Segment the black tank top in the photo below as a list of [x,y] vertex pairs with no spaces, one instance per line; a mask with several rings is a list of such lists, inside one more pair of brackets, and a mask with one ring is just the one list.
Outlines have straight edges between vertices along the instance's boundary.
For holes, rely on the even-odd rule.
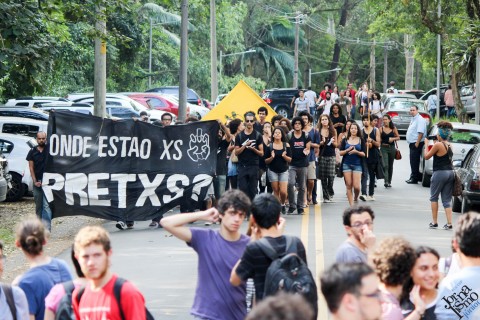
[[385,133],[382,127],[381,134],[381,144],[386,144],[393,145],[394,143],[395,142],[390,143],[389,140],[389,138],[393,138],[395,137],[393,129],[390,133]]
[[447,149],[447,153],[446,154],[442,156],[437,156],[436,153],[433,157],[433,171],[448,170],[453,170],[453,165],[451,159],[453,155],[451,148],[443,143],[441,144]]

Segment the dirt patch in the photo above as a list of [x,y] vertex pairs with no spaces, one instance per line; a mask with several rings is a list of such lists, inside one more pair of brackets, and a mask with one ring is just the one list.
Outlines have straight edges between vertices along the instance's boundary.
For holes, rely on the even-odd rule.
[[[9,282],[29,268],[21,250],[15,247],[14,243],[15,235],[15,230],[18,223],[30,215],[35,215],[35,211],[33,197],[25,197],[17,202],[4,202],[0,203],[0,238],[4,244],[4,252],[7,257],[5,269],[3,276],[2,281]],[[55,256],[61,253],[72,245],[73,239],[80,228],[86,225],[94,225],[103,224],[106,220],[82,216],[75,216],[73,217],[67,217],[55,218],[52,222],[52,231],[45,250],[50,256]]]

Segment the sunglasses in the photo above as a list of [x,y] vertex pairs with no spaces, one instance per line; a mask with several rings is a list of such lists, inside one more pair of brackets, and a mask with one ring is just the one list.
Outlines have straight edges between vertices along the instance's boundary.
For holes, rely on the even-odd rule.
[[245,120],[246,123],[252,123],[255,121],[253,120]]

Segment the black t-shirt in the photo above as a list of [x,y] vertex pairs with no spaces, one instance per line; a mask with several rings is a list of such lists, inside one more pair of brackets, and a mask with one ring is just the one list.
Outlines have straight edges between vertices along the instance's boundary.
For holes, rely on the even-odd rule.
[[[254,129],[251,134],[247,135],[244,131],[239,133],[235,139],[235,146],[242,147],[243,143],[248,140],[255,140],[255,145],[251,146],[258,149],[261,144],[263,144],[263,139],[261,135],[257,133]],[[253,151],[245,148],[241,154],[238,154],[239,164],[245,166],[259,166],[259,156]]]
[[[285,148],[279,149],[281,150],[274,149],[275,153],[275,156],[268,166],[268,168],[272,171],[276,173],[282,173],[288,170],[289,164],[282,156],[282,155],[285,149],[286,150],[287,156],[291,157],[291,148],[285,144]],[[265,158],[270,158],[271,156],[271,150],[270,145],[264,149]]]
[[262,135],[263,135],[263,129],[264,125],[260,124],[259,122],[255,122],[253,126],[254,130],[256,131]]
[[228,143],[225,139],[223,139],[219,141],[217,149],[217,159],[216,174],[219,175],[226,175],[228,170],[227,169],[227,164],[226,160],[227,156],[227,149],[229,145],[229,141]]
[[[241,259],[241,261],[236,270],[237,275],[244,281],[250,278],[254,279],[256,298],[257,302],[263,299],[265,280],[267,271],[272,261],[262,250],[258,244],[254,241],[248,244]],[[281,236],[276,238],[269,237],[265,237],[276,251],[283,255],[286,251],[286,236]],[[296,252],[298,256],[307,264],[305,249],[300,239],[296,238],[297,248]]]
[[290,165],[296,167],[308,167],[309,163],[307,154],[306,156],[303,152],[307,145],[311,140],[309,136],[302,131],[300,138],[296,138],[294,132],[291,133],[291,137],[288,141],[292,150],[292,160]]
[[29,161],[33,161],[34,165],[34,169],[35,177],[37,181],[42,181],[45,168],[46,160],[49,154],[49,150],[47,145],[46,144],[42,152],[40,152],[37,148],[37,147],[31,149],[27,155],[26,160]]
[[[374,146],[369,150],[367,158],[367,153],[365,153],[367,163],[372,164],[376,164],[379,160],[379,151],[377,147]],[[369,136],[372,140],[376,140],[376,133],[378,129],[375,126],[368,136],[365,130],[366,129],[362,129],[363,133],[364,142],[366,145],[366,142]]]
[[335,127],[336,131],[337,131],[337,135],[343,132],[344,132],[346,123],[347,121],[345,116],[343,115],[338,116],[340,117],[335,117],[332,115],[331,119],[333,124],[342,123],[345,125],[343,126]]

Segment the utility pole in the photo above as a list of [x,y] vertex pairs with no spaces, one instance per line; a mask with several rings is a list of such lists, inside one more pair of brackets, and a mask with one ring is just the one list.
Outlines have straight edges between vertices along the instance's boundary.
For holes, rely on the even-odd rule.
[[476,95],[475,102],[475,124],[479,125],[480,121],[480,48],[477,48],[476,53],[476,74],[475,97]]
[[153,23],[152,18],[150,18],[150,22],[149,39],[149,80],[148,84],[150,85],[148,87],[150,90],[151,86],[151,82],[152,64],[152,33]]
[[211,58],[211,102],[214,103],[218,95],[218,81],[217,60],[217,52],[216,29],[216,13],[215,0],[210,0],[210,36]]
[[387,46],[385,43],[384,50],[384,60],[383,79],[383,92],[385,93],[387,92],[388,84],[387,85],[388,79],[388,53]]
[[106,11],[102,0],[102,3],[96,5],[96,18],[95,27],[97,34],[95,40],[95,48],[94,79],[94,115],[100,117],[104,118],[106,114]]
[[[436,80],[437,86],[437,93],[436,91],[437,99],[437,110],[436,115],[439,120],[440,118],[440,83],[441,53],[441,36],[439,33],[437,36],[437,82]],[[437,13],[439,22],[441,23],[440,19],[441,17],[441,0],[439,0],[438,5],[438,11]]]
[[179,108],[178,117],[180,121],[186,121],[186,113],[187,91],[187,78],[188,56],[188,0],[181,0],[181,36],[180,59],[180,72],[179,81],[180,85],[179,90]]
[[294,60],[294,72],[293,87],[296,88],[298,87],[298,70],[299,42],[299,32],[300,16],[300,12],[296,11],[295,22],[295,39]]
[[374,90],[375,90],[375,76],[376,78],[375,70],[376,66],[375,57],[375,38],[371,47],[370,60],[370,88]]

